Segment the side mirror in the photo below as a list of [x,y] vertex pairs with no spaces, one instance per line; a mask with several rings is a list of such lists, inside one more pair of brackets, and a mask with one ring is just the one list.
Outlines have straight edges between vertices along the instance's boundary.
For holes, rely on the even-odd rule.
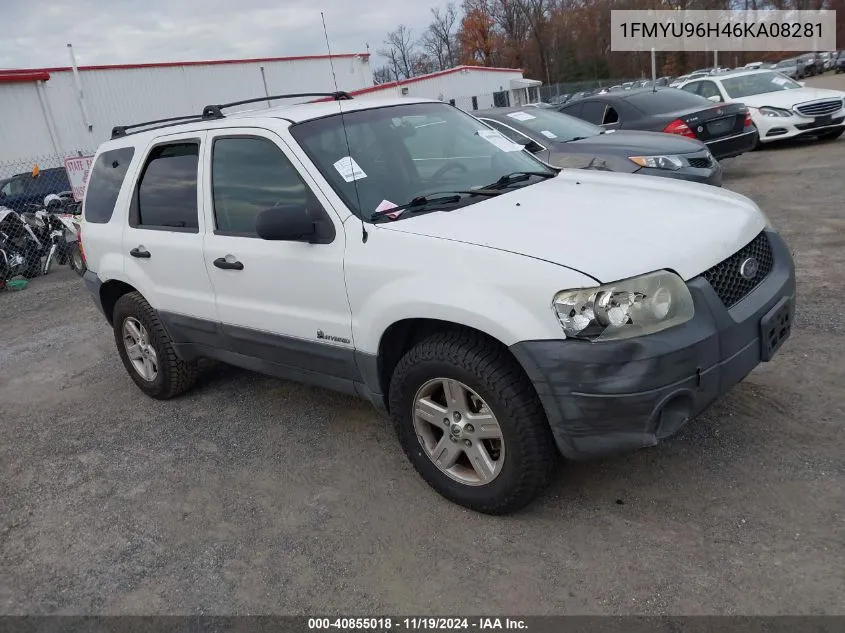
[[717,95],[712,95],[706,98],[710,101],[718,103],[722,101],[722,100],[721,96]]
[[259,213],[256,225],[256,231],[259,237],[266,240],[281,241],[299,241],[312,242],[317,236],[317,226],[306,207],[297,205],[286,205],[269,208]]
[[804,81],[800,81],[798,82],[800,86],[804,87],[806,86],[806,82]]

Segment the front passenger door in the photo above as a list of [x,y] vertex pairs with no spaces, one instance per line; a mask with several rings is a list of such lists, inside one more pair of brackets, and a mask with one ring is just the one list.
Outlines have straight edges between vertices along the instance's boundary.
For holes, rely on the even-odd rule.
[[[219,317],[232,352],[272,364],[257,368],[279,375],[328,386],[327,381],[348,381],[355,377],[350,307],[347,300],[343,264],[345,232],[339,219],[313,181],[278,135],[255,127],[210,132],[204,160],[209,167],[206,178],[206,208],[210,211],[205,244],[205,263],[214,288]],[[263,240],[256,234],[256,221],[262,210],[283,205],[307,208],[313,219],[320,219],[332,234],[321,243]]]

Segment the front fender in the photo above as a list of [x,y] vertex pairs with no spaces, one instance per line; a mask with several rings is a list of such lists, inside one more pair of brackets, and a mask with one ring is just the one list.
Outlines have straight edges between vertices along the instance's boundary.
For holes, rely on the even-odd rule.
[[[352,316],[352,327],[356,350],[376,355],[382,334],[393,324],[404,319],[433,319],[462,325],[482,331],[508,346],[523,340],[558,339],[564,336],[552,308],[553,296],[562,289],[595,286],[594,281],[582,274],[552,263],[491,248],[403,233],[374,231],[368,244],[351,239],[346,261],[346,281]],[[385,263],[381,265],[372,265],[373,257]]]

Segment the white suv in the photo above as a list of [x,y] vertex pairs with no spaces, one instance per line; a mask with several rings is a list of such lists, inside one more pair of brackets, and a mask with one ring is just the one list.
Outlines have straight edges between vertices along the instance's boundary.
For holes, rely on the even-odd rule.
[[144,393],[163,400],[185,392],[197,379],[197,360],[206,358],[361,396],[389,412],[405,453],[425,480],[447,498],[481,512],[508,513],[529,502],[547,483],[559,454],[575,460],[653,445],[670,435],[774,353],[789,334],[794,308],[794,270],[788,248],[752,200],[715,187],[642,176],[552,168],[468,114],[442,102],[412,99],[349,99],[339,92],[334,100],[224,115],[225,106],[207,106],[203,115],[137,132],[119,127],[97,153],[84,204],[83,243],[89,269],[85,283],[113,329],[118,352],[132,379]]

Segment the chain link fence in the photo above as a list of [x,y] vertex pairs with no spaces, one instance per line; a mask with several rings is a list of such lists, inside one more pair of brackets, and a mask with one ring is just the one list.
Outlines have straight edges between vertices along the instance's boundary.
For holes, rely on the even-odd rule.
[[85,270],[84,257],[79,245],[79,221],[83,194],[94,150],[73,156],[43,155],[24,160],[0,162],[0,290],[24,287],[25,283],[21,281],[47,274],[57,266],[67,265],[81,274]]

